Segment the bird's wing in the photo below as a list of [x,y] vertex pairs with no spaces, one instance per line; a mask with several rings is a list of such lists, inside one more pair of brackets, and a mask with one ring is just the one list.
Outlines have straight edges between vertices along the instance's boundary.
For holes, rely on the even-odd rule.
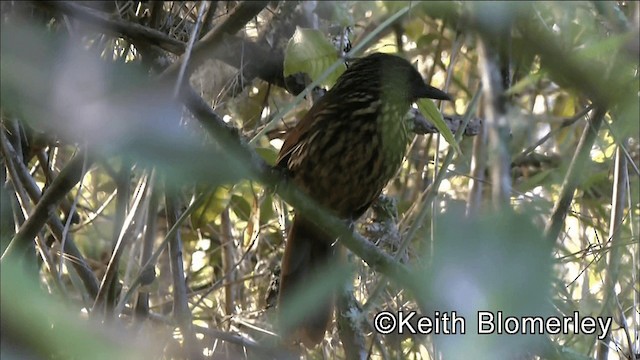
[[295,127],[288,131],[287,135],[276,160],[276,166],[286,168],[289,157],[299,146],[304,146],[305,142],[301,140],[310,135],[314,126],[318,121],[322,121],[322,114],[318,111],[324,108],[323,103],[327,101],[327,93],[322,98],[318,100],[298,123]]

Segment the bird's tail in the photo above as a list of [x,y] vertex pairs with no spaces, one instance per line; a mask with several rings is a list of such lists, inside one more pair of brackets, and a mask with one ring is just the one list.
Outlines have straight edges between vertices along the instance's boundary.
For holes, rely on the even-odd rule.
[[[289,232],[281,267],[281,273],[278,303],[278,311],[281,317],[285,312],[282,308],[282,304],[288,302],[293,294],[308,285],[310,279],[316,278],[318,272],[327,269],[327,265],[334,255],[331,238],[309,220],[297,215]],[[304,317],[293,326],[293,330],[287,338],[301,341],[308,347],[314,346],[321,342],[332,316],[334,300],[333,293],[318,306],[308,309]]]

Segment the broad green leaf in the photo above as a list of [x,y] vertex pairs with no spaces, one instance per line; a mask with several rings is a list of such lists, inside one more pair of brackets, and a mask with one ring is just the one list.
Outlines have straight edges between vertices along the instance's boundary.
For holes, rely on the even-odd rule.
[[421,114],[431,121],[435,126],[448,143],[452,146],[457,153],[461,152],[459,147],[454,138],[453,134],[448,127],[443,118],[440,112],[435,105],[432,100],[428,99],[419,99],[416,103]]
[[[293,36],[290,40],[285,51],[284,72],[285,77],[298,73],[306,73],[314,81],[318,79],[331,65],[339,59],[335,47],[320,31],[312,29],[297,28]],[[323,85],[329,86],[333,85],[339,76],[343,73],[346,68],[343,63],[322,82]]]

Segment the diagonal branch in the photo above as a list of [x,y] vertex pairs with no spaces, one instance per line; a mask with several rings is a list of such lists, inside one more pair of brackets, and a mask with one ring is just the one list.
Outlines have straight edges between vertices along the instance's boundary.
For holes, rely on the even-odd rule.
[[[207,59],[212,57],[225,35],[235,34],[246,25],[248,21],[257,16],[268,3],[267,1],[244,1],[235,8],[226,21],[221,24],[208,33],[199,41],[195,45],[191,54],[190,63],[186,73],[190,75],[190,71],[199,65]],[[165,70],[161,76],[164,79],[175,78],[184,60],[184,57],[174,63]]]
[[602,124],[606,113],[605,108],[597,107],[592,119],[588,123],[584,130],[575,153],[572,159],[562,185],[560,196],[553,209],[550,221],[547,225],[544,232],[546,238],[550,241],[556,242],[563,227],[565,219],[570,207],[576,189],[584,173],[584,168],[589,158],[592,147]]
[[[285,84],[283,73],[284,54],[280,51],[274,51],[263,45],[235,36],[233,30],[241,28],[242,21],[251,19],[245,13],[248,8],[244,7],[239,11],[233,13],[241,15],[232,16],[218,28],[209,33],[209,38],[203,38],[196,46],[206,40],[209,42],[216,41],[216,45],[202,50],[207,54],[201,55],[205,58],[212,57],[240,70],[243,79],[252,79],[257,78],[282,88],[290,89],[295,95],[303,90],[299,84]],[[186,48],[186,44],[179,40],[175,39],[160,31],[152,29],[142,25],[116,18],[98,10],[67,1],[63,2],[34,2],[34,5],[48,9],[54,9],[62,13],[73,17],[107,33],[128,39],[138,46],[142,44],[152,44],[164,50],[178,55],[183,54]],[[251,14],[257,13],[255,8]],[[213,31],[218,31],[214,35]]]
[[[168,246],[171,272],[174,292],[173,301],[173,316],[180,329],[184,339],[185,349],[189,355],[189,358],[202,358],[202,353],[198,354],[197,340],[193,329],[192,316],[188,304],[187,286],[184,271],[184,263],[182,253],[182,242],[179,230],[170,238]],[[173,227],[178,220],[179,216],[179,203],[176,195],[166,192],[165,197],[167,222],[169,227]]]

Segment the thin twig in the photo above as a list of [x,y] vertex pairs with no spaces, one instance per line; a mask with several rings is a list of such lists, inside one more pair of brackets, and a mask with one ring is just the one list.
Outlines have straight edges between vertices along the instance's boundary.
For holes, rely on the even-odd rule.
[[54,213],[56,206],[77,183],[82,175],[82,170],[84,163],[84,157],[83,153],[78,153],[67,165],[43,195],[31,215],[25,222],[13,239],[3,255],[2,259],[15,253],[22,253],[24,250],[35,237],[40,230]]
[[512,162],[517,162],[528,155],[532,152],[538,147],[544,143],[563,128],[570,126],[585,116],[593,109],[593,105],[588,105],[583,109],[570,118],[563,120],[558,128],[551,130],[544,136],[534,144],[527,148],[514,158]]
[[[191,53],[191,60],[187,67],[186,74],[190,74],[190,71],[213,55],[223,39],[225,35],[234,34],[244,27],[250,20],[259,14],[268,3],[267,1],[245,1],[236,6],[225,22],[222,23],[211,31],[195,44]],[[160,75],[160,79],[170,79],[176,77],[181,66],[185,59],[184,57],[170,66]]]
[[159,46],[165,50],[178,54],[183,52],[185,47],[184,43],[168,36],[164,33],[147,27],[142,25],[112,17],[101,11],[97,10],[68,1],[32,1],[35,6],[48,8],[57,10],[82,20],[107,32],[124,35],[134,41],[144,41]]
[[[137,193],[134,199],[129,212],[123,222],[122,226],[115,228],[119,230],[106,271],[101,283],[100,288],[92,308],[92,313],[97,313],[97,310],[101,310],[105,307],[107,299],[109,295],[109,287],[116,283],[118,270],[119,261],[125,250],[128,241],[127,230],[139,213],[137,212],[142,210],[143,206],[140,206],[142,199],[146,198],[146,192],[148,189],[148,175],[143,175],[140,180]],[[117,315],[119,312],[118,306],[113,313]],[[108,305],[107,310],[112,311],[111,307]]]
[[604,120],[606,110],[598,106],[591,120],[584,129],[583,133],[575,153],[572,159],[562,185],[560,196],[553,209],[550,221],[548,222],[544,232],[546,238],[550,241],[556,242],[564,224],[564,221],[568,212],[576,189],[579,182],[583,175],[583,170],[585,166],[599,129]]
[[[15,193],[20,204],[22,219],[26,219],[31,211],[30,197],[25,188],[26,185],[21,180],[25,175],[19,176],[19,168],[23,173],[27,172],[21,158],[15,150],[9,140],[5,135],[4,131],[0,130],[0,141],[1,151],[8,174]],[[58,272],[45,241],[44,240],[43,232],[39,232],[35,239],[39,251],[45,265],[52,273],[54,284],[61,294],[66,294]]]
[[[150,192],[150,199],[147,208],[147,217],[146,226],[144,230],[144,235],[139,263],[141,268],[148,262],[152,254],[153,248],[157,233],[157,215],[160,197],[160,192],[158,188],[155,184],[155,171],[152,171],[150,177],[151,184],[148,191]],[[149,292],[139,292],[135,308],[135,316],[146,316],[149,312]],[[152,283],[155,278],[155,271],[149,271],[143,279],[142,285],[146,285]],[[126,301],[123,297],[122,302]]]
[[[176,231],[169,239],[169,259],[172,277],[173,291],[173,315],[182,333],[187,350],[189,358],[202,358],[202,352],[198,353],[197,340],[193,331],[192,316],[188,304],[187,288],[184,273],[184,266],[182,252],[182,244],[180,232]],[[165,193],[166,214],[168,226],[174,227],[179,217],[178,212],[179,205],[175,194]]]
[[[628,173],[627,160],[622,151],[621,146],[618,146],[615,156],[614,178],[612,194],[612,209],[610,217],[609,230],[609,239],[610,249],[607,260],[607,268],[605,274],[603,289],[604,296],[603,307],[601,315],[603,318],[610,317],[614,312],[615,306],[611,299],[615,297],[615,287],[618,281],[620,269],[621,255],[621,247],[615,246],[620,241],[621,231],[626,205],[627,195]],[[604,360],[608,358],[609,349],[608,345],[611,338],[611,334],[607,333],[602,341],[598,343],[597,360]]]
[[62,234],[61,251],[62,255],[60,258],[59,272],[62,273],[63,269],[64,261],[64,250],[67,238],[68,233],[73,217],[75,213],[79,198],[82,192],[83,182],[85,176],[87,172],[87,155],[85,152],[83,163],[82,175],[79,181],[79,186],[76,195],[67,215],[66,221],[63,230]]
[[207,8],[206,3],[202,3],[199,11],[196,23],[192,30],[191,35],[184,54],[183,55],[183,60],[181,63],[179,71],[176,82],[174,86],[174,98],[177,97],[179,90],[182,85],[186,70],[188,66],[191,55],[193,48],[195,42],[199,33],[203,18],[205,13],[205,9]]

